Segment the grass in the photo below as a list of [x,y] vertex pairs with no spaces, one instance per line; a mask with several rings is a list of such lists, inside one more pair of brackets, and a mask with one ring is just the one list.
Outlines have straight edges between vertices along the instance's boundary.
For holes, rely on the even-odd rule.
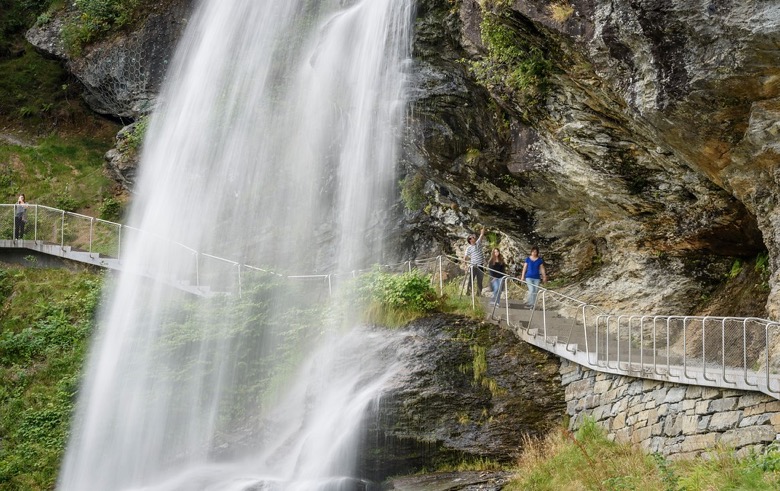
[[42,57],[29,44],[18,41],[23,48],[22,57],[0,58],[0,105],[0,187],[3,191],[0,199],[7,203],[15,202],[16,195],[24,192],[28,201],[73,211],[87,211],[89,215],[98,213],[89,211],[114,194],[115,184],[103,175],[103,156],[114,144],[114,137],[119,128],[118,124],[99,117],[90,112],[81,101],[78,84],[64,69],[59,62]]
[[0,315],[0,427],[0,491],[18,490],[33,491],[53,488],[67,439],[71,416],[81,368],[85,355],[102,282],[101,276],[90,272],[76,273],[64,270],[28,269],[4,266],[0,270],[0,297],[2,304]]
[[604,430],[591,421],[587,421],[575,436],[563,428],[541,439],[526,438],[516,472],[516,476],[505,489],[531,491],[573,490],[696,491],[737,490],[774,490],[780,488],[780,446],[772,446],[764,454],[738,459],[728,449],[719,449],[706,459],[702,458],[670,462],[658,454],[649,455],[636,446],[609,441]]
[[85,136],[65,137],[51,135],[40,139],[34,146],[24,146],[8,144],[0,144],[0,163],[5,162],[6,166],[0,167],[0,184],[4,190],[2,198],[6,203],[13,203],[17,194],[24,193],[29,203],[36,203],[72,211],[95,207],[110,195],[112,184],[103,173],[103,155],[110,145],[105,139]]
[[477,301],[472,308],[472,300],[471,296],[461,295],[462,278],[457,278],[444,284],[444,292],[442,296],[440,307],[441,312],[457,314],[476,320],[483,320],[486,314],[481,302]]

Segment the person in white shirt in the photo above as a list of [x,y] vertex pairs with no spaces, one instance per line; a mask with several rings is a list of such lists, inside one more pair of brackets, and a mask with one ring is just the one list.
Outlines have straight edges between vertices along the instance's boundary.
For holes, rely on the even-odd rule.
[[484,260],[483,241],[485,230],[483,227],[478,238],[473,235],[468,236],[468,241],[469,245],[465,252],[465,263],[469,265],[467,272],[469,276],[468,282],[467,295],[471,293],[472,282],[476,279],[477,290],[475,290],[475,294],[480,295],[482,291],[483,271]]

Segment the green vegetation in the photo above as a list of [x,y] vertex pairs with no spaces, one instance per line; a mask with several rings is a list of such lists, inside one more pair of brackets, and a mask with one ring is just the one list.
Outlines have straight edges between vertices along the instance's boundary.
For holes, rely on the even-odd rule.
[[0,297],[2,301],[0,343],[0,457],[0,489],[32,491],[52,488],[67,439],[71,413],[101,287],[102,276],[87,272],[77,273],[61,270],[27,269],[15,267],[5,267],[0,270]]
[[537,491],[567,489],[594,490],[681,491],[736,490],[775,490],[780,486],[780,446],[774,444],[763,454],[755,454],[743,459],[737,459],[727,449],[717,449],[710,458],[670,462],[659,455],[649,455],[637,447],[610,441],[603,430],[591,420],[585,422],[575,436],[564,429],[552,433],[542,440],[527,439],[518,463],[517,476],[506,489],[511,490]]
[[768,292],[770,291],[769,280],[771,273],[771,269],[769,263],[768,253],[765,252],[757,255],[754,270],[757,274],[759,279],[759,286],[762,291]]
[[413,176],[407,176],[399,183],[401,188],[400,192],[401,198],[407,210],[412,211],[416,211],[423,207],[426,202],[424,191],[424,188],[426,180],[421,174],[418,173]]
[[[32,25],[37,17],[51,2],[51,0],[0,0],[0,58],[4,58],[13,50],[19,35]],[[5,78],[5,71],[3,75]]]
[[394,274],[380,271],[378,268],[358,278],[351,293],[354,299],[366,306],[364,317],[366,321],[390,327],[399,327],[407,324],[413,320],[439,308],[440,302],[437,293],[431,285],[431,277],[416,270],[400,274]]
[[77,8],[79,15],[75,16],[63,27],[62,36],[67,50],[74,55],[79,55],[84,46],[102,38],[111,33],[133,25],[141,19],[144,13],[148,11],[148,7],[154,3],[149,0],[74,0],[73,5]]
[[549,88],[549,76],[553,65],[541,47],[532,44],[511,25],[511,20],[505,8],[500,8],[498,14],[485,9],[480,27],[482,40],[487,52],[483,59],[470,63],[472,71],[479,82],[494,93],[522,106],[532,106],[542,102]]
[[[230,386],[225,388],[220,409],[220,429],[226,434],[235,434],[237,424],[246,422],[249,415],[255,415],[260,408],[288,383],[294,368],[298,366],[312,339],[320,334],[321,329],[310,329],[311,325],[323,326],[323,319],[328,317],[323,307],[315,303],[308,305],[301,303],[302,295],[288,284],[271,275],[256,273],[242,277],[242,296],[221,296],[205,299],[182,293],[180,297],[169,304],[161,322],[165,327],[165,335],[156,346],[150,362],[155,368],[152,372],[164,383],[181,383],[194,377],[206,379],[219,371],[220,364],[213,358],[219,350],[203,351],[191,348],[204,343],[214,346],[229,346],[233,350],[230,356],[236,367]],[[189,401],[181,401],[183,410],[188,410]],[[172,366],[167,362],[173,359],[178,361]]]
[[554,20],[559,23],[563,23],[570,18],[574,11],[574,7],[565,0],[563,0],[557,3],[552,3],[549,7],[550,14],[553,19]]
[[[88,110],[80,100],[77,85],[58,62],[43,58],[29,45],[17,39],[16,43],[23,47],[21,57],[0,58],[0,123],[0,181],[4,191],[1,199],[6,203],[13,202],[18,193],[26,194],[29,202],[75,210],[85,210],[112,195],[111,183],[103,174],[103,155],[113,145],[114,135],[119,128],[117,124],[97,117]],[[6,134],[6,128],[14,128]]]
[[462,284],[462,278],[457,278],[444,284],[444,293],[441,298],[441,303],[439,309],[443,312],[457,314],[477,320],[485,319],[485,312],[481,302],[477,301],[472,309],[472,300],[470,296],[465,296],[461,294]]
[[41,138],[35,146],[0,145],[0,161],[11,164],[0,169],[0,179],[5,185],[4,203],[14,202],[16,193],[25,193],[29,202],[52,206],[72,211],[92,206],[100,202],[109,195],[111,183],[102,173],[103,155],[107,148],[107,142],[103,139],[88,137],[72,137],[66,138],[56,135]]
[[0,69],[4,75],[0,79],[0,123],[13,123],[14,127],[27,129],[38,132],[73,124],[83,115],[84,109],[81,103],[77,85],[74,80],[64,69],[58,61],[44,58],[34,50],[32,46],[19,40],[21,56],[0,59]]
[[494,397],[499,396],[506,391],[500,387],[495,380],[491,378],[487,375],[488,371],[487,360],[487,347],[479,345],[472,345],[471,349],[473,356],[472,369],[475,384],[488,389]]

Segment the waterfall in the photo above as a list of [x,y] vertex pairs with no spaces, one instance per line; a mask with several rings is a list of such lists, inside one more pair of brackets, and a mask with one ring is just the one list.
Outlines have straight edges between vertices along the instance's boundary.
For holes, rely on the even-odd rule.
[[[203,0],[198,4],[172,62],[157,107],[148,124],[136,190],[128,220],[133,230],[122,239],[124,272],[109,283],[81,388],[72,433],[56,489],[64,491],[311,489],[349,489],[353,482],[362,413],[381,396],[382,385],[403,365],[390,346],[401,333],[379,335],[344,322],[330,309],[312,301],[322,290],[321,283],[302,281],[291,287],[288,277],[354,269],[377,261],[384,254],[382,242],[389,213],[405,102],[404,66],[408,63],[414,0]],[[179,282],[215,293],[212,298],[195,298],[170,287]]]

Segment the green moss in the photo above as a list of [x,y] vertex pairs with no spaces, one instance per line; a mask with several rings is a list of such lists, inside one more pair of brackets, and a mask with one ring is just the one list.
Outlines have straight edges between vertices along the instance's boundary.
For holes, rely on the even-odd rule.
[[424,188],[426,180],[421,174],[417,173],[412,176],[407,176],[399,182],[401,190],[400,192],[402,200],[407,210],[412,211],[416,211],[423,207],[426,202],[426,198],[424,192]]
[[532,44],[510,25],[511,20],[502,8],[498,14],[485,10],[480,27],[482,41],[487,52],[483,58],[471,63],[471,69],[478,82],[494,93],[521,106],[535,105],[542,102],[549,88],[549,75],[552,69],[552,63],[540,47]]

